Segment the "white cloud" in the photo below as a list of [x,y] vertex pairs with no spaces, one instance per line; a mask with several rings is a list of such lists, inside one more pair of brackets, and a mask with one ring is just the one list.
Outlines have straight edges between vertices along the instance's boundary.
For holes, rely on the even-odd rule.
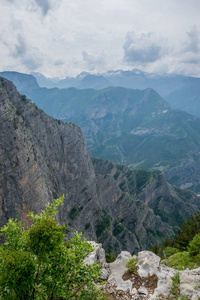
[[170,0],[166,1],[154,0],[84,0],[29,0],[2,0],[0,4],[0,16],[2,25],[0,29],[1,71],[11,69],[22,72],[30,72],[34,70],[50,77],[74,75],[83,71],[101,72],[111,69],[139,67],[146,71],[165,72],[179,72],[187,74],[200,76],[199,59],[199,34],[198,30],[200,23],[199,15],[200,7],[200,0]]
[[124,52],[124,61],[131,64],[132,62],[133,64],[142,63],[140,64],[150,63],[154,62],[160,59],[161,55],[162,49],[161,43],[157,41],[156,40],[153,33],[152,32],[137,34],[134,32],[128,32],[126,36],[126,40],[124,46],[123,44]]

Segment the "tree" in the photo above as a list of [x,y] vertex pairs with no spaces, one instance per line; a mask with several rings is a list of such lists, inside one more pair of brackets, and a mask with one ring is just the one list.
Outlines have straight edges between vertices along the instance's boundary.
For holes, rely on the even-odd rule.
[[187,218],[185,222],[181,225],[180,225],[177,233],[175,236],[175,243],[176,247],[182,251],[186,251],[189,244],[196,234],[200,233],[200,212],[196,212],[189,218]]
[[20,222],[11,218],[1,230],[5,240],[4,244],[0,246],[0,299],[13,299],[17,300],[42,299],[102,299],[103,295],[95,288],[94,281],[98,279],[100,275],[100,268],[98,264],[88,265],[84,265],[84,259],[93,249],[91,245],[85,240],[81,240],[81,233],[76,232],[73,237],[69,242],[64,240],[66,228],[58,224],[55,219],[59,205],[63,204],[64,198],[60,197],[47,206],[47,209],[39,214],[30,213],[29,216],[32,220],[32,224],[30,228],[25,229]]

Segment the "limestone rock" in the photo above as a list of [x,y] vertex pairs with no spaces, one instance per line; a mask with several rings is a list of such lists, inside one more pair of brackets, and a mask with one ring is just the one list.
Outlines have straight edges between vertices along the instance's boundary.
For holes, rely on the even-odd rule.
[[93,246],[94,250],[89,256],[84,259],[85,264],[89,264],[88,265],[95,263],[94,262],[98,264],[101,263],[105,263],[105,251],[102,247],[102,244],[97,244],[97,243],[93,241],[89,241],[89,243]]
[[[87,240],[94,240],[102,243],[104,248],[110,249],[110,253],[114,252],[119,253],[123,250],[137,252],[153,245],[164,235],[170,236],[174,233],[170,226],[162,222],[159,216],[155,216],[154,212],[142,201],[136,200],[134,195],[128,192],[123,192],[122,183],[130,172],[129,181],[134,175],[128,168],[120,173],[119,180],[116,179],[117,166],[109,161],[97,160],[92,160],[84,142],[83,136],[79,127],[70,122],[66,123],[48,116],[24,96],[20,95],[13,84],[6,79],[0,78],[0,227],[7,223],[9,218],[17,218],[27,225],[30,221],[27,215],[30,211],[37,213],[46,207],[47,203],[65,194],[65,201],[59,212],[58,221],[70,229],[70,233],[68,237],[72,236],[74,231],[80,231]],[[135,190],[135,182],[133,177],[133,183],[129,183],[129,190]]]
[[137,262],[139,268],[138,272],[140,276],[147,276],[149,273],[150,275],[157,274],[160,270],[160,257],[159,257],[152,252],[148,251],[143,251],[138,253]]
[[[172,278],[178,271],[161,264],[160,263],[160,258],[153,253],[148,251],[143,251],[138,253],[137,261],[138,271],[131,274],[127,272],[127,268],[125,266],[126,261],[131,258],[131,255],[125,252],[121,253],[116,260],[116,261],[110,264],[111,275],[109,277],[105,287],[106,292],[113,295],[117,299],[143,299],[147,300],[164,299],[168,300],[171,294],[172,282]],[[200,297],[200,268],[192,270],[186,270],[179,272],[180,278],[180,283],[179,287],[181,296],[184,296],[191,300],[198,300]]]
[[180,281],[180,294],[182,295],[186,295],[189,299],[194,300],[198,300],[200,297],[200,268],[196,268],[198,269],[190,270],[179,271]]

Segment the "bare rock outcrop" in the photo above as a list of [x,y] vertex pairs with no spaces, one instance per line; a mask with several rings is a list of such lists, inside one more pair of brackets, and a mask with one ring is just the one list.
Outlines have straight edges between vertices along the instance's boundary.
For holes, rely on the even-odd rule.
[[[150,251],[145,251],[139,252],[137,256],[132,257],[130,253],[124,251],[117,257],[116,261],[110,264],[111,275],[109,277],[104,287],[106,292],[114,297],[113,299],[143,299],[147,300],[164,299],[174,299],[171,292],[173,284],[172,277],[174,277],[176,273],[179,273],[180,282],[179,285],[180,296],[184,296],[185,299],[194,300],[198,300],[200,297],[200,288],[199,284],[200,280],[200,268],[192,270],[177,271],[162,264],[160,264],[160,258]],[[127,261],[132,258],[136,259],[137,263],[136,266],[137,266],[136,270],[131,274],[126,266]]]

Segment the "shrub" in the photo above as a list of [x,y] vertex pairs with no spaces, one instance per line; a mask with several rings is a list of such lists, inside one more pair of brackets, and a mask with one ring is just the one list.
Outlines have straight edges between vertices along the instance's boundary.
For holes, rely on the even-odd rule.
[[126,264],[126,268],[127,267],[130,273],[136,274],[138,269],[137,262],[135,258],[130,259]]
[[195,256],[199,254],[200,252],[200,233],[199,233],[195,235],[192,241],[190,241],[188,249],[189,253],[191,256]]
[[16,220],[10,219],[7,224],[1,230],[5,240],[4,244],[0,246],[0,299],[14,299],[18,300],[41,299],[84,299],[103,299],[101,292],[97,290],[93,281],[98,279],[100,275],[100,268],[97,264],[89,265],[84,265],[84,259],[89,253],[93,251],[93,247],[86,240],[82,240],[81,235],[76,232],[71,240],[67,242],[64,241],[64,235],[65,228],[56,222],[55,217],[58,211],[58,207],[63,203],[64,199],[61,197],[48,205],[46,210],[41,212],[41,214],[29,214],[32,220],[32,224],[30,228],[26,229],[22,227],[21,223]]
[[164,251],[167,258],[168,258],[174,254],[179,252],[180,251],[176,248],[172,247],[167,247],[162,251]]

